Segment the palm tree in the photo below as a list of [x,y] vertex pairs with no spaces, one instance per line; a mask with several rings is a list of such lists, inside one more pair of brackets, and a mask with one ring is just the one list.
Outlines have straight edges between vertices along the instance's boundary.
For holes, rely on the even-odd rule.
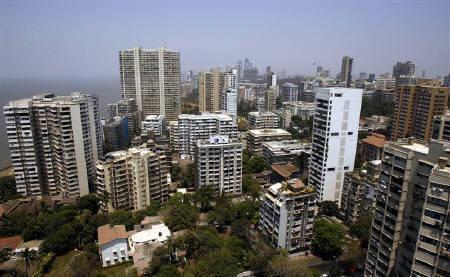
[[25,265],[25,270],[26,276],[29,276],[28,271],[30,265],[32,260],[36,259],[35,253],[29,250],[29,248],[26,248],[23,253],[23,258]]

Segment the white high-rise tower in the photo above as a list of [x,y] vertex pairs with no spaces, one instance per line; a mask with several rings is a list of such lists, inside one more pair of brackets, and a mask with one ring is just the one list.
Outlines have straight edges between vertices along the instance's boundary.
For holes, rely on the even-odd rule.
[[310,169],[309,184],[316,187],[317,197],[319,201],[327,200],[340,202],[343,182],[345,172],[352,171],[354,166],[358,136],[359,121],[362,97],[362,89],[338,88],[318,88],[316,91],[316,104],[314,120],[313,137],[312,139],[313,143]]

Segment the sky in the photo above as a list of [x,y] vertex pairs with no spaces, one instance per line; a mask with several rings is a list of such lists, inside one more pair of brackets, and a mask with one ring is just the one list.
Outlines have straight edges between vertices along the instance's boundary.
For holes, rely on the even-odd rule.
[[202,71],[218,66],[232,65],[239,59],[249,57],[262,72],[268,64],[276,72],[285,70],[290,74],[313,74],[315,63],[331,70],[334,76],[340,69],[342,56],[349,55],[354,58],[354,76],[360,72],[377,73],[392,72],[392,65],[398,61],[414,60],[418,73],[425,69],[429,78],[450,73],[450,1],[320,1],[239,1],[235,0],[221,1],[85,1],[18,1],[0,0],[0,79],[119,78],[118,50],[140,46],[144,48],[157,48],[163,46],[180,52],[182,70]]

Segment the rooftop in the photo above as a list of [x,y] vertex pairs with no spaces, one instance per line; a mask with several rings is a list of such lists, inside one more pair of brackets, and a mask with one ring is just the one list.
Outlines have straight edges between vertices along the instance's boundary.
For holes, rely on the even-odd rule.
[[233,120],[232,117],[226,114],[220,113],[207,113],[207,112],[199,115],[193,114],[180,114],[178,117],[178,119],[209,119],[213,118],[223,120],[228,120],[232,121]]
[[137,232],[131,236],[130,240],[134,243],[138,243],[138,244],[142,243],[153,242],[163,242],[167,241],[170,237],[171,233],[168,227],[163,223],[161,224],[153,225],[150,229],[142,230],[144,231]]
[[291,163],[288,163],[284,164],[275,164],[271,165],[272,172],[273,171],[277,173],[281,176],[285,178],[289,178],[293,174],[299,172],[299,168],[293,164]]
[[261,112],[256,111],[252,112],[249,112],[248,115],[254,116],[258,117],[256,116],[278,116],[275,113],[267,111]]
[[127,233],[124,225],[116,225],[112,226],[108,224],[98,227],[98,242],[100,246],[112,241],[116,239],[127,239]]
[[249,130],[248,133],[253,135],[256,136],[271,136],[280,135],[289,136],[292,134],[287,131],[283,129],[251,129],[253,130]]
[[292,150],[297,149],[301,150],[302,149],[306,150],[310,149],[312,144],[310,143],[304,143],[299,140],[282,140],[280,141],[272,141],[264,142],[263,145],[273,150],[278,150],[285,149]]
[[269,187],[269,191],[273,194],[275,195],[280,193],[285,194],[296,194],[300,195],[303,194],[310,194],[315,192],[315,189],[311,186],[305,185],[301,180],[297,179],[292,179],[285,182],[283,182],[277,183]]
[[5,237],[0,238],[0,249],[4,249],[6,248],[11,249],[15,249],[23,242],[23,238],[19,235],[15,236]]
[[362,140],[362,142],[376,147],[379,148],[383,148],[386,141],[386,139],[384,135],[376,133],[373,133],[372,136],[366,138]]

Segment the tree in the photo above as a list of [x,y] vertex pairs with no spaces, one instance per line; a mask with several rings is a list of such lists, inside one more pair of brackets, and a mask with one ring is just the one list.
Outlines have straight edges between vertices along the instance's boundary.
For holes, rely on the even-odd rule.
[[330,201],[326,200],[328,201],[322,201],[322,202],[318,204],[319,208],[319,210],[318,214],[320,215],[333,216],[337,216],[338,212],[338,206],[336,202],[334,201]]
[[16,190],[15,177],[13,176],[3,176],[5,177],[0,177],[0,203],[2,203],[12,199],[20,198],[22,196],[18,194],[17,194]]
[[213,251],[206,255],[200,258],[193,264],[189,266],[186,271],[194,276],[235,276],[244,269],[238,266],[239,261],[233,256],[230,250],[226,249],[219,249]]
[[211,208],[211,201],[215,199],[216,192],[213,186],[201,186],[197,191],[194,196],[196,203],[200,203],[200,211],[203,212],[207,212],[212,209]]
[[54,233],[50,234],[44,241],[42,246],[43,252],[47,253],[52,252],[58,255],[64,254],[71,250],[75,247],[75,241],[74,243],[75,235],[73,225],[70,223],[66,224]]
[[352,223],[349,227],[350,234],[351,234],[359,239],[360,239],[361,244],[361,248],[367,248],[370,234],[370,231],[372,223],[372,217],[368,215],[366,216],[360,216],[357,222],[353,224]]
[[63,271],[65,276],[70,277],[78,277],[93,276],[92,270],[96,265],[96,256],[91,253],[86,252],[82,253],[79,253],[70,258],[70,259],[64,267]]
[[340,225],[333,223],[329,222],[324,219],[319,219],[314,222],[313,234],[314,238],[311,245],[314,253],[319,256],[326,260],[331,260],[335,259],[342,254],[345,241],[345,233]]
[[177,181],[181,179],[182,171],[181,167],[177,164],[174,164],[171,168],[170,170],[172,181]]
[[248,150],[245,150],[243,154],[243,173],[246,174],[259,173],[269,168],[269,166],[265,159],[262,156],[258,155],[251,155]]
[[249,175],[245,175],[243,176],[242,185],[242,189],[244,193],[250,196],[254,199],[257,199],[259,196],[261,189],[260,185]]
[[25,270],[26,276],[30,276],[29,275],[28,271],[31,264],[33,260],[35,260],[37,258],[34,252],[29,250],[29,248],[26,248],[23,253],[23,259],[25,267]]
[[79,210],[89,210],[93,213],[91,214],[97,214],[100,208],[100,200],[96,195],[92,194],[82,196],[79,200],[77,206]]
[[192,205],[188,203],[178,203],[178,205],[171,206],[167,209],[167,213],[165,217],[165,221],[167,225],[171,231],[176,231],[193,228],[195,226],[198,216],[196,208]]
[[302,277],[317,276],[321,276],[313,270],[306,268],[296,261],[295,260],[291,260],[286,256],[282,255],[280,256],[276,256],[271,260],[267,269],[266,275],[271,276],[285,276]]
[[234,217],[231,200],[230,198],[223,196],[221,196],[217,199],[216,204],[211,212],[209,212],[208,217],[208,222],[214,224],[216,224],[219,229],[223,229],[226,226],[231,224],[231,222]]

